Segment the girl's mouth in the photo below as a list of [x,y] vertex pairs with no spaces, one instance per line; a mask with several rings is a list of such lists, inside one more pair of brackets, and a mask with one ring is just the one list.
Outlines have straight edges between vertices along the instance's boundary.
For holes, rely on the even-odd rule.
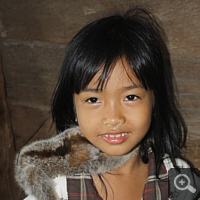
[[102,139],[103,139],[107,142],[111,144],[119,144],[125,141],[127,137],[128,137],[130,133],[128,132],[125,133],[113,134],[112,133],[106,134],[101,135]]

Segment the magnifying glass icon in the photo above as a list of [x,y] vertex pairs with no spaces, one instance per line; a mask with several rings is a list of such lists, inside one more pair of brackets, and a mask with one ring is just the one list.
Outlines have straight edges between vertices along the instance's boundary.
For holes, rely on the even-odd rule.
[[191,193],[195,193],[196,191],[196,189],[192,186],[189,184],[191,183],[190,179],[187,175],[183,174],[180,174],[176,176],[174,180],[174,184],[177,189],[182,191],[188,189]]

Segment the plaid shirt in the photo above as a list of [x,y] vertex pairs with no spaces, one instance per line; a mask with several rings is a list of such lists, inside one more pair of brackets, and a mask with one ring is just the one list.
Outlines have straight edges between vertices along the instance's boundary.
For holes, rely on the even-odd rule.
[[148,176],[145,185],[143,193],[143,200],[167,200],[168,198],[168,191],[169,193],[168,186],[168,176],[167,171],[164,164],[162,163],[159,173],[159,178],[161,179],[157,179],[155,173],[156,175],[156,170],[154,154],[153,153],[151,149],[149,152],[149,161]]
[[[145,185],[142,200],[167,200],[168,198],[168,175],[165,167],[164,164],[162,164],[159,172],[159,176],[160,180],[156,178],[155,172],[156,172],[155,162],[154,155],[152,151],[153,150],[149,150],[149,161],[148,176]],[[83,174],[77,174],[74,176],[69,176],[67,177],[67,181],[68,199],[71,200],[102,200],[102,199],[99,195],[94,185],[92,178],[90,174],[87,175]]]

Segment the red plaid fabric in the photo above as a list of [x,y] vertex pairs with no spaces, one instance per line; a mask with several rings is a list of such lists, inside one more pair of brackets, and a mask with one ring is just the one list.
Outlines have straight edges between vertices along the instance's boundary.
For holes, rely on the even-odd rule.
[[103,199],[99,196],[97,191],[95,187],[92,179],[90,175],[78,174],[74,175],[76,176],[71,176],[67,177],[67,182],[68,196],[68,200],[101,200]]
[[[154,155],[151,149],[149,151],[149,167],[148,176],[145,185],[142,200],[167,200],[168,198],[168,175],[165,167],[163,163],[159,172],[159,178],[161,179],[157,179],[155,174],[156,172],[155,162]],[[67,184],[68,196],[69,200],[102,200],[102,199],[99,195],[95,187],[92,179],[90,175],[78,174],[76,175],[67,177]]]
[[168,184],[169,184],[167,171],[164,165],[165,164],[162,164],[159,172],[159,178],[160,179],[156,178],[156,171],[155,160],[154,155],[151,149],[149,151],[149,161],[148,176],[145,185],[143,195],[143,200],[167,200],[169,195],[169,191]]

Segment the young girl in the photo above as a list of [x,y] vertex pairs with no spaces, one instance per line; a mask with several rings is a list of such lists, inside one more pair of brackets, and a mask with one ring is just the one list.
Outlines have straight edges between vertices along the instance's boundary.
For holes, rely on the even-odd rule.
[[[52,139],[40,141],[23,148],[16,160],[16,179],[28,195],[27,199],[67,199],[71,200],[80,199],[126,200],[151,199],[168,199],[176,189],[171,187],[168,173],[169,169],[177,166],[188,167],[186,163],[175,157],[180,151],[185,142],[186,137],[184,126],[176,105],[173,91],[172,72],[170,65],[167,65],[163,55],[167,51],[161,36],[163,32],[151,14],[135,7],[124,15],[115,15],[96,20],[83,28],[72,40],[69,45],[65,56],[57,86],[54,95],[52,113],[59,135]],[[186,191],[184,198],[191,192]]]

